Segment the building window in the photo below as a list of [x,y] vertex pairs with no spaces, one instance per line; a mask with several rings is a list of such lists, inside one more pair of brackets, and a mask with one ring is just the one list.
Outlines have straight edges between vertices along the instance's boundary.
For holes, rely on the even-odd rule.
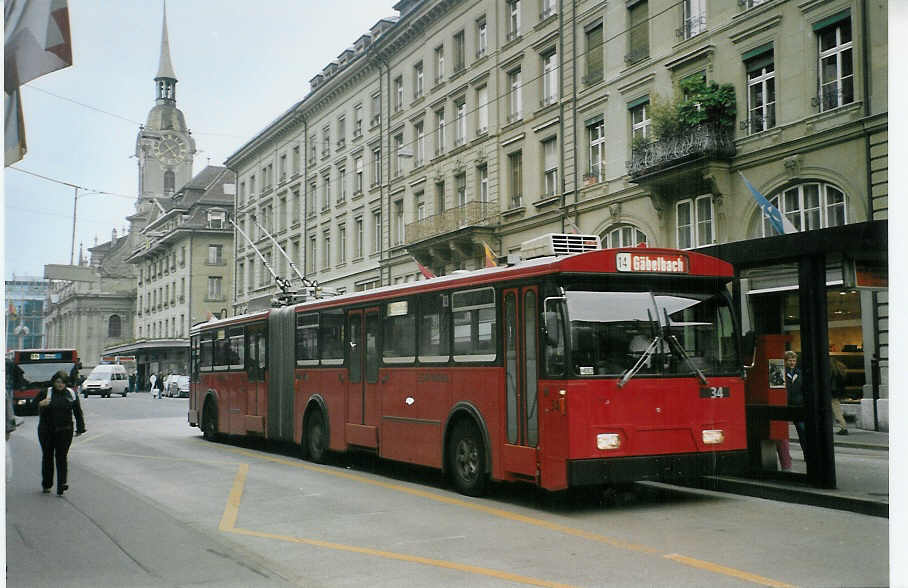
[[457,73],[461,71],[465,68],[465,44],[464,31],[462,30],[454,35],[453,40],[453,63],[454,73]]
[[543,80],[543,94],[541,106],[547,106],[555,103],[558,99],[558,67],[556,61],[557,54],[554,49],[542,56]]
[[292,173],[295,175],[300,172],[300,150],[299,146],[295,146],[292,151]]
[[393,143],[392,163],[393,165],[392,173],[395,178],[400,177],[403,172],[403,159],[401,155],[401,151],[403,148],[403,134],[400,133],[394,136]]
[[603,80],[603,26],[601,22],[597,22],[594,26],[590,27],[585,31],[586,51],[586,72],[584,82],[589,85]]
[[341,116],[337,121],[337,149],[341,149],[345,146],[346,130],[345,117]]
[[294,225],[298,223],[300,218],[303,216],[302,210],[300,209],[301,203],[300,194],[298,189],[294,189],[292,192],[292,209],[289,214],[290,214],[290,224]]
[[371,186],[377,186],[381,181],[381,148],[376,148],[372,150],[372,153]]
[[209,229],[223,229],[226,221],[226,212],[222,210],[209,210],[207,213],[207,221]]
[[394,108],[395,112],[399,112],[403,107],[403,80],[402,76],[398,76],[394,81]]
[[402,199],[394,202],[394,245],[400,245],[404,243],[404,204]]
[[679,36],[688,39],[701,33],[706,30],[706,0],[683,0],[682,7],[682,24]]
[[362,126],[362,106],[363,105],[359,104],[354,107],[354,122],[353,135],[354,139],[362,136],[363,131]]
[[556,13],[556,0],[542,0],[541,7],[540,20],[546,19]]
[[520,0],[508,0],[506,4],[507,42],[517,38],[520,34]]
[[337,263],[340,264],[345,263],[346,259],[346,228],[345,224],[339,224],[338,227],[337,256]]
[[521,79],[521,70],[518,68],[508,73],[509,100],[508,119],[509,122],[515,121],[521,118],[522,114]]
[[445,112],[443,107],[435,112],[436,122],[436,130],[435,155],[438,156],[444,152],[445,144]]
[[375,127],[379,125],[381,121],[381,93],[376,93],[378,94],[373,95],[371,101],[371,112],[372,116],[371,123],[370,127]]
[[286,154],[281,154],[279,162],[279,166],[280,182],[282,183],[286,180],[287,172],[287,158]]
[[484,15],[482,18],[477,21],[477,44],[476,57],[480,58],[486,55],[488,48],[488,38],[487,23]]
[[108,338],[120,338],[122,330],[121,327],[121,318],[117,315],[110,315],[108,323]]
[[632,132],[632,144],[643,142],[649,138],[650,132],[649,104],[648,99],[630,108],[630,112]]
[[208,265],[221,265],[223,262],[223,245],[210,244],[208,247]]
[[287,201],[286,196],[281,196],[279,200],[279,205],[278,212],[279,222],[278,231],[284,231],[289,225],[287,215]]
[[775,83],[774,56],[772,50],[746,61],[748,97],[748,124],[750,133],[758,133],[776,126],[775,107]]
[[[768,199],[792,224],[799,231],[811,230],[844,225],[847,221],[847,210],[845,196],[843,192],[831,185],[821,182],[817,183],[806,183],[785,189],[780,193]],[[772,227],[768,219],[763,214],[762,231],[763,236],[769,236],[778,234]]]
[[544,196],[552,196],[558,193],[558,158],[556,141],[555,137],[542,142],[543,150],[543,170]]
[[208,279],[208,300],[221,300],[222,296],[222,277],[216,276],[210,276]]
[[325,126],[323,129],[322,138],[322,159],[327,158],[330,154],[330,132],[329,127]]
[[588,152],[589,164],[587,178],[593,179],[597,182],[601,182],[603,178],[604,164],[605,137],[604,130],[604,121],[600,120],[587,126],[587,132],[589,139],[589,154]]
[[316,242],[317,240],[315,235],[311,235],[309,241],[309,245],[307,253],[307,273],[315,273],[317,270],[317,246]]
[[622,225],[608,229],[602,239],[607,248],[635,247],[641,244],[648,245],[648,240],[646,234],[636,227],[632,225]]
[[443,81],[445,73],[445,67],[444,46],[437,46],[434,52],[435,60],[434,58],[435,68],[435,84],[438,84]]
[[173,171],[167,170],[164,174],[164,190],[165,194],[172,194],[175,190],[175,175]]
[[478,166],[478,187],[479,201],[483,203],[488,202],[488,169],[487,165]]
[[454,175],[455,191],[457,206],[463,208],[466,204],[466,174],[464,173]]
[[331,184],[330,175],[324,175],[323,178],[322,189],[323,187],[321,205],[321,210],[324,211],[328,209],[330,204],[330,188]]
[[631,64],[635,63],[649,56],[649,25],[648,4],[647,0],[642,0],[632,5],[628,8],[629,31],[628,40],[629,46],[628,53],[625,58],[626,63]]
[[416,221],[420,221],[426,218],[426,208],[424,198],[424,191],[419,191],[414,194],[414,206]]
[[330,268],[330,243],[331,239],[329,230],[325,230],[323,233],[323,246],[322,253],[323,257],[322,264],[322,269],[324,270]]
[[488,130],[488,114],[489,110],[488,105],[488,86],[483,86],[477,90],[477,135],[485,134]]
[[237,270],[236,274],[238,278],[237,281],[237,288],[238,294],[243,294],[246,289],[245,276],[246,278],[245,268],[245,264],[241,262],[237,266]]
[[455,146],[462,145],[466,140],[466,112],[465,99],[462,98],[455,102]]
[[435,210],[434,212],[436,215],[444,212],[446,208],[445,204],[445,185],[444,180],[435,184],[436,193]]
[[425,160],[425,143],[424,122],[420,121],[414,125],[416,137],[415,166],[419,167],[423,165]]
[[362,217],[358,217],[355,221],[354,250],[354,255],[357,259],[363,257],[364,235],[364,230]]
[[307,216],[311,217],[315,216],[316,212],[316,204],[317,184],[313,182],[310,186],[310,190],[307,196]]
[[252,174],[249,179],[249,194],[250,198],[255,198],[256,194],[255,195],[256,187],[256,178],[255,174]]
[[338,169],[338,191],[337,202],[340,203],[344,202],[346,198],[346,171],[344,166],[340,166]]
[[847,18],[817,31],[819,58],[819,75],[821,112],[852,103],[854,99],[854,89],[852,35],[850,18]]
[[422,60],[414,66],[414,100],[422,97],[424,90],[423,65]]
[[363,160],[361,156],[355,158],[354,163],[354,179],[353,177],[354,185],[353,187],[354,191],[354,195],[361,193],[363,190]]
[[522,152],[519,151],[508,155],[509,173],[509,184],[510,208],[516,208],[522,206],[523,185],[522,164]]
[[309,163],[313,165],[316,161],[317,156],[317,152],[316,135],[310,135],[309,152]]
[[677,248],[686,249],[714,244],[713,211],[713,199],[710,194],[692,199],[683,200],[676,203]]

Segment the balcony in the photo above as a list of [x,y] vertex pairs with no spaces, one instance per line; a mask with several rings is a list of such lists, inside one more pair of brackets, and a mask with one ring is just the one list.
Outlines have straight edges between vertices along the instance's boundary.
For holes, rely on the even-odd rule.
[[729,160],[733,158],[736,152],[732,128],[710,123],[702,123],[683,132],[677,136],[639,145],[633,149],[631,160],[626,163],[631,182],[645,186],[651,191],[666,194],[675,193],[679,191],[703,190],[715,193],[716,186],[712,185],[719,176],[712,168],[718,167],[727,168]]
[[488,224],[488,203],[473,201],[458,207],[449,209],[441,213],[405,225],[405,243],[410,244],[443,234],[453,232],[465,227]]
[[490,242],[494,232],[493,217],[489,203],[473,201],[460,206],[408,224],[404,228],[404,244],[408,253],[423,265],[437,269],[455,261],[481,256],[483,252],[483,242]]

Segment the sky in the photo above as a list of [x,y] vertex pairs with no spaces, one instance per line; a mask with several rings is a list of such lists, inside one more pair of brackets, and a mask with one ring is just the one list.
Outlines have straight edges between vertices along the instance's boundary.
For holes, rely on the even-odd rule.
[[[155,100],[154,75],[158,72],[163,0],[69,0],[74,66],[37,78],[21,89],[28,153],[13,167],[89,189],[79,191],[75,245],[76,260],[81,242],[87,248],[110,239],[114,227],[120,234],[127,225],[125,218],[134,212],[138,180],[137,161],[134,156],[136,136]],[[224,160],[307,93],[310,79],[382,17],[395,16],[394,0],[172,0],[166,4],[171,58],[177,79],[176,104],[183,112],[198,147],[192,173],[198,173],[208,164],[223,165]],[[8,168],[4,169],[4,277],[43,276],[44,264],[69,264],[71,255],[74,189]],[[92,189],[119,195],[89,194]]]

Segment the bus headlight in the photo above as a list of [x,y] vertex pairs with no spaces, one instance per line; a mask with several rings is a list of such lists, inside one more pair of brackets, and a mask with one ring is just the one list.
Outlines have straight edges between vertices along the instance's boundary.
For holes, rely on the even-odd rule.
[[620,435],[616,433],[604,433],[597,435],[597,448],[600,450],[608,450],[617,449],[620,447],[621,443]]
[[720,429],[716,429],[712,430],[702,430],[702,440],[704,444],[720,444],[724,442],[724,431]]

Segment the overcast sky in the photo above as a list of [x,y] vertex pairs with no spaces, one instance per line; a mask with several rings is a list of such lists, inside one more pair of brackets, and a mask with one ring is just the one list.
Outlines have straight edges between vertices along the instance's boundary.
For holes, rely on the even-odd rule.
[[[91,189],[125,195],[115,196],[91,194],[79,197],[75,249],[83,242],[86,248],[110,239],[112,227],[121,232],[134,208],[137,186],[137,162],[133,156],[138,129],[154,103],[154,81],[159,61],[162,14],[162,0],[69,0],[74,66],[38,78],[21,89],[29,152],[15,167]],[[220,166],[228,156],[308,92],[308,80],[383,17],[395,15],[394,0],[172,0],[166,4],[172,63],[177,79],[177,106],[183,111],[198,148],[193,170],[196,174],[209,162]],[[42,276],[44,263],[70,263],[74,189],[9,169],[4,169],[5,255],[4,276]]]

